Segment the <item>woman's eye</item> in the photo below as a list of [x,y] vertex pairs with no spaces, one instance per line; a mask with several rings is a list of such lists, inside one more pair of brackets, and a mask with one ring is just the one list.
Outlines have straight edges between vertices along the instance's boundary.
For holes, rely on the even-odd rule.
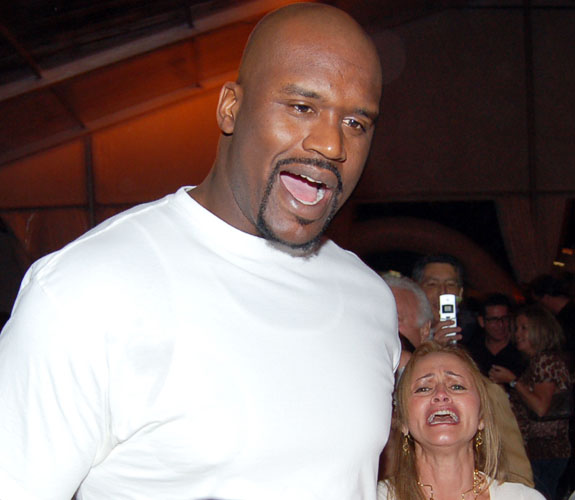
[[431,389],[429,387],[425,386],[421,387],[419,387],[415,389],[414,393],[422,393],[427,392]]
[[454,390],[461,391],[466,389],[463,385],[459,384],[454,384],[450,387]]

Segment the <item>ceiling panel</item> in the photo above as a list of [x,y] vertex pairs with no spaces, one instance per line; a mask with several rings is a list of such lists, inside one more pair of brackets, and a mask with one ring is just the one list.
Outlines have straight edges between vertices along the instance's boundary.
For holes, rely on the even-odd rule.
[[50,89],[45,89],[34,93],[25,94],[0,103],[0,160],[8,152],[32,146],[35,143],[44,142],[47,137],[58,135],[68,132],[80,132],[82,128],[81,124],[70,114],[66,107]]
[[214,89],[181,103],[173,105],[143,116],[129,120],[95,133],[93,137],[94,174],[96,190],[96,200],[98,204],[121,204],[148,201],[173,191],[181,185],[199,183],[206,175],[213,161],[219,134],[215,110],[220,89]]
[[86,178],[84,154],[84,149],[82,141],[75,141],[0,167],[0,209],[10,209],[24,207],[67,206],[85,204],[87,199]]
[[194,55],[193,41],[187,41],[144,55],[136,57],[118,64],[100,69],[65,82],[57,86],[58,92],[70,105],[84,123],[90,122],[183,88],[197,87],[197,72]]
[[200,35],[196,39],[200,79],[210,78],[214,76],[236,70],[238,66],[244,46],[251,31],[255,25],[257,21],[238,23]]
[[[186,22],[185,4],[180,0],[20,0],[5,3],[0,11],[2,21],[22,47],[36,60],[39,66],[50,67],[68,60],[78,58],[178,24]],[[199,3],[198,1],[188,0],[189,4]]]

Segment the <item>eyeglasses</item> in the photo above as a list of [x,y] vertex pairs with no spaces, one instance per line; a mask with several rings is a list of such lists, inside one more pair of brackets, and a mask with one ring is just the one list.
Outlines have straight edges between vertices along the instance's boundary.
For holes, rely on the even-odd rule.
[[510,321],[511,317],[507,315],[508,316],[503,316],[499,317],[495,316],[491,317],[485,317],[485,322],[490,324],[503,323],[501,324],[506,323]]

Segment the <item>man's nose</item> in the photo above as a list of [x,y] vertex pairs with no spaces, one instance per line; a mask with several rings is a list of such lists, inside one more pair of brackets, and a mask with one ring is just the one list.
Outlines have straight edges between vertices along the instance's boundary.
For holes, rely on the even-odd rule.
[[303,148],[307,151],[314,151],[330,161],[344,162],[347,159],[341,120],[333,115],[328,115],[323,119],[319,119],[314,122],[310,128],[308,133],[303,142]]

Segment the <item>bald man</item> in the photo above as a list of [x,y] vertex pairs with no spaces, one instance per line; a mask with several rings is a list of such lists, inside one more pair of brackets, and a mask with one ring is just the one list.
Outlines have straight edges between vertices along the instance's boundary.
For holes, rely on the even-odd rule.
[[13,314],[0,339],[0,499],[68,500],[76,493],[78,500],[184,500],[209,498],[223,500],[375,500],[378,456],[389,434],[393,375],[400,353],[392,294],[382,280],[355,257],[321,236],[330,220],[349,196],[363,171],[378,113],[381,88],[380,66],[373,44],[357,24],[343,12],[322,4],[296,4],[272,13],[259,24],[248,42],[237,81],[224,84],[216,112],[222,134],[211,173],[198,188],[184,187],[173,194],[110,219],[60,251],[37,262],[25,277]]

